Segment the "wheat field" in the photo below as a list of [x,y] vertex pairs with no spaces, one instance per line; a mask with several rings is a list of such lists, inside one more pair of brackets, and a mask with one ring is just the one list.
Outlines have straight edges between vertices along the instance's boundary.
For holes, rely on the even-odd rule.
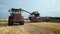
[[7,19],[0,19],[0,34],[60,34],[60,23],[54,22],[40,22],[30,23],[26,20],[25,19],[25,24],[24,25],[20,25],[16,24],[18,25],[8,26],[7,21],[8,23]]

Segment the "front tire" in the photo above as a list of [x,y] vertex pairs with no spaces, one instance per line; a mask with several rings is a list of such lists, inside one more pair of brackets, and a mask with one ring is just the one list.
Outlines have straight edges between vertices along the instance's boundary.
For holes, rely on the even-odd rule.
[[8,24],[9,26],[13,25],[13,21],[10,17],[8,20]]
[[22,21],[21,20],[20,25],[24,25],[24,21]]

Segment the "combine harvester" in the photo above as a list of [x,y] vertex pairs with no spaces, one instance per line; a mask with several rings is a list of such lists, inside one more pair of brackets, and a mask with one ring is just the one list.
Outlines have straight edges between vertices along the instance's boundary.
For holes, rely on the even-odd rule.
[[31,13],[25,10],[20,8],[20,9],[11,8],[13,9],[9,10],[10,14],[10,16],[8,18],[8,25],[13,25],[13,23],[19,23],[20,25],[24,25],[24,18],[21,13],[24,12],[26,12],[30,14],[28,18],[29,18],[30,22],[38,22],[45,21],[40,18],[40,13],[39,15],[38,11],[35,11]]

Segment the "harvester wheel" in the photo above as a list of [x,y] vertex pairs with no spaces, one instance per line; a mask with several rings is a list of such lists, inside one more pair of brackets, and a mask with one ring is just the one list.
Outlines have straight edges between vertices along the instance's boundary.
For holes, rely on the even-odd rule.
[[22,21],[21,20],[20,25],[24,25],[24,21]]
[[8,20],[8,24],[9,26],[13,25],[13,20],[9,18]]

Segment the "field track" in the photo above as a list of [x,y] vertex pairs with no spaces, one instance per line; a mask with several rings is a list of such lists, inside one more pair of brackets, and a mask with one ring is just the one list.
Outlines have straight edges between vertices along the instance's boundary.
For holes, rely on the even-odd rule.
[[18,25],[9,26],[7,25],[7,21],[6,23],[4,22],[0,22],[0,34],[60,34],[60,23],[56,23],[48,22],[44,22],[32,23],[25,23],[25,25],[20,25],[16,24]]

